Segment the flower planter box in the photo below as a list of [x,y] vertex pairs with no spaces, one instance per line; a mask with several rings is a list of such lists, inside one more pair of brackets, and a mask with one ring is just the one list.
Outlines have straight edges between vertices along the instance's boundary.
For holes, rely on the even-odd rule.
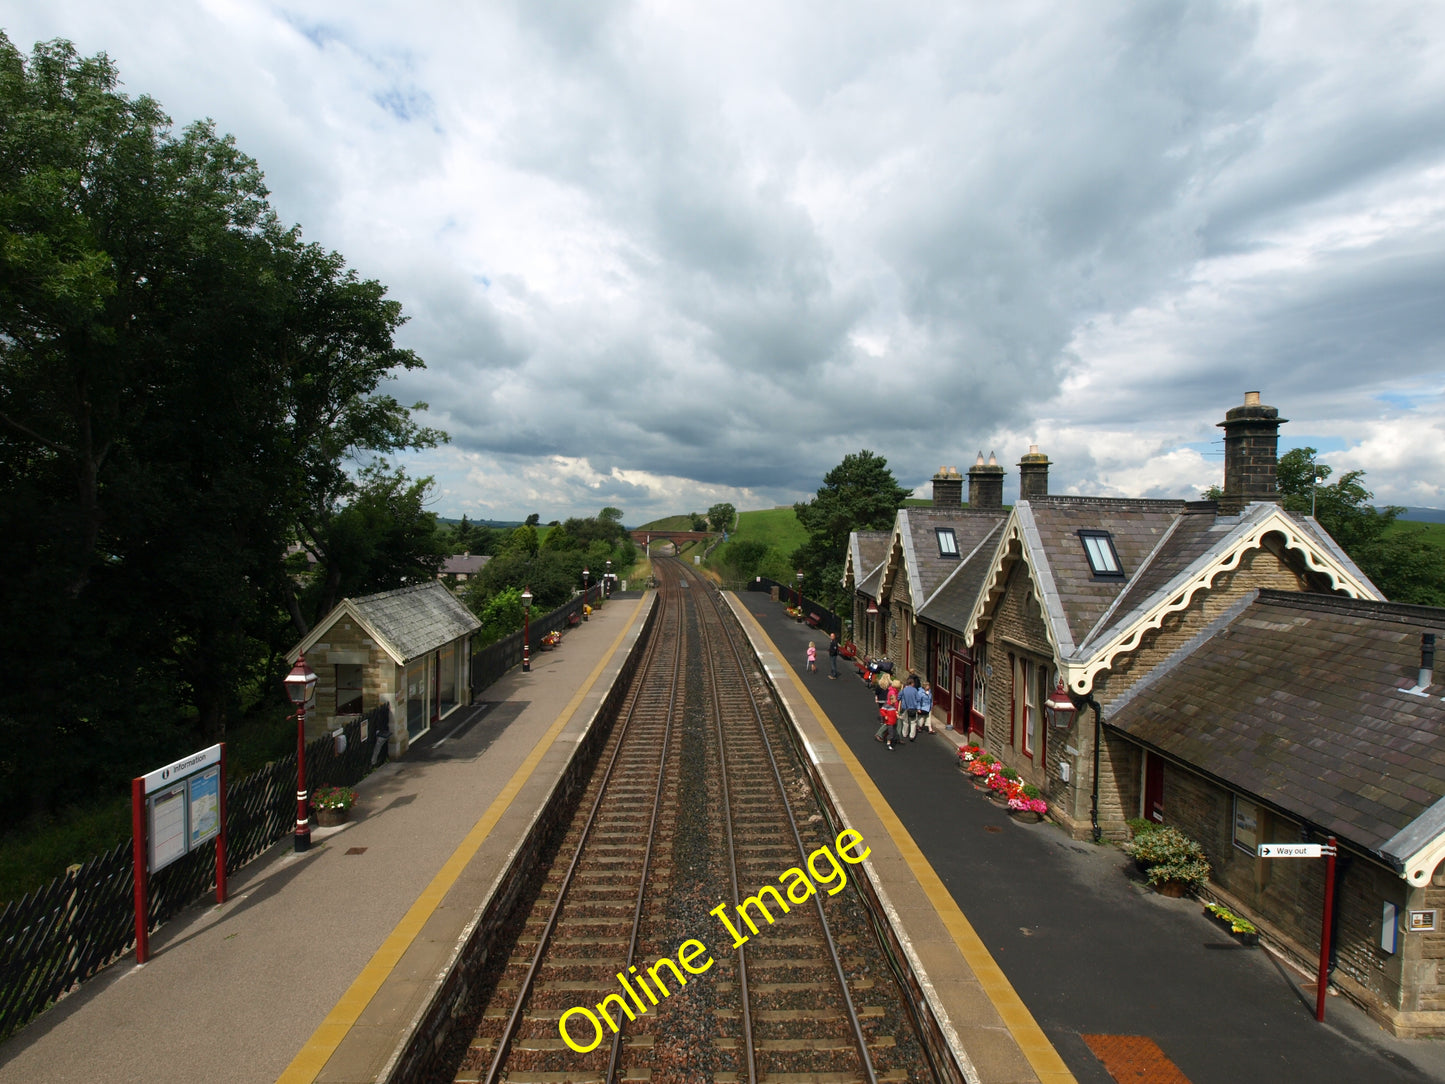
[[314,816],[319,827],[336,827],[346,822],[349,818],[349,809],[337,809],[319,808],[314,810]]
[[1189,882],[1180,880],[1163,880],[1154,885],[1154,889],[1159,894],[1168,898],[1183,898],[1187,893],[1190,887]]
[[1243,931],[1235,931],[1233,919],[1214,913],[1206,904],[1205,911],[1206,917],[1230,934],[1233,939],[1245,946],[1259,946],[1259,934],[1257,930]]
[[1024,823],[1038,823],[1042,821],[1044,815],[1034,810],[1029,810],[1009,809],[1010,816]]

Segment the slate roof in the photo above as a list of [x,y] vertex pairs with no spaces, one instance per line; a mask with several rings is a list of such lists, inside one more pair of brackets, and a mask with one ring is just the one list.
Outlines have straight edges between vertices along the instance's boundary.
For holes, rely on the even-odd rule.
[[441,582],[434,581],[353,599],[344,599],[290,652],[291,661],[318,642],[339,618],[346,615],[353,617],[375,637],[379,645],[398,663],[408,662],[480,628],[480,622]]
[[482,555],[460,554],[445,557],[440,570],[440,574],[462,575],[469,576],[476,574],[490,560],[489,556]]
[[[909,580],[910,593],[919,619],[961,633],[990,566],[1003,524],[1007,521],[1008,513],[1001,509],[955,508],[910,508],[900,511],[895,533],[902,547],[904,561],[902,570]],[[942,557],[939,552],[935,530],[945,527],[953,529],[958,552],[958,557]]]
[[1421,633],[1445,631],[1445,609],[1401,605],[1332,595],[1267,591],[1252,592],[1105,708],[1106,724],[1285,812],[1385,857],[1398,870],[1409,856],[1392,837],[1420,846],[1408,829],[1445,795],[1445,677],[1438,673],[1424,696],[1413,693],[1421,661]]
[[[1178,500],[1136,500],[1058,496],[1052,495],[1018,503],[1016,510],[1028,517],[1039,547],[1039,555],[1047,559],[1072,644],[1082,644],[1113,603],[1140,579],[1139,573],[1185,511],[1186,502]],[[1124,578],[1095,578],[1077,533],[1081,529],[1105,530],[1112,536]]]
[[[1168,612],[1182,608],[1243,552],[1260,545],[1261,538],[1276,532],[1287,535],[1290,551],[1322,581],[1320,587],[1381,600],[1382,594],[1311,518],[1292,515],[1267,502],[1250,503],[1239,514],[1222,515],[1213,502],[1103,498],[1050,495],[1016,503],[983,585],[986,590],[1016,538],[1022,548],[1058,658],[1073,691],[1083,694],[1099,671],[1109,668],[1117,655],[1132,650],[1144,629],[1158,626]],[[1122,576],[1096,576],[1090,568],[1079,530],[1107,531],[1114,544]],[[979,592],[971,618],[981,623],[988,621],[993,597]],[[964,629],[970,640],[979,625]]]
[[848,555],[845,564],[845,585],[848,575],[852,576],[854,589],[876,599],[878,595],[879,582],[887,560],[892,536],[890,531],[855,531],[850,533]]

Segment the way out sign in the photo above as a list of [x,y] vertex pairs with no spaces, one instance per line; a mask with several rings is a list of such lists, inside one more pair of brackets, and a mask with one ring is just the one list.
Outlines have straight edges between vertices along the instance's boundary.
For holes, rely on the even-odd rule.
[[1310,843],[1295,843],[1291,844],[1271,843],[1257,845],[1257,855],[1261,858],[1327,858],[1327,863],[1324,884],[1324,890],[1320,956],[1317,974],[1317,993],[1316,1018],[1322,1023],[1325,1017],[1325,1002],[1328,985],[1328,966],[1332,919],[1337,845],[1336,837],[1330,836],[1326,844]]
[[217,903],[226,902],[225,859],[226,782],[224,744],[217,744],[133,780],[133,854],[137,963],[145,963],[148,958],[149,876],[211,841],[215,841]]
[[1257,845],[1258,858],[1319,858],[1325,855],[1325,845],[1316,843],[1288,844],[1271,843]]

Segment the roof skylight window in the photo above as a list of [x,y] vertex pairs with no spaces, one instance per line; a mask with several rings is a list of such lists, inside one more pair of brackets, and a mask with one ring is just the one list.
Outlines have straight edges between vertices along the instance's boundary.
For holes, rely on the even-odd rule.
[[952,528],[936,528],[936,535],[938,543],[940,557],[958,558],[959,554],[955,533]]
[[1123,573],[1110,533],[1103,531],[1079,530],[1078,535],[1082,542],[1091,571],[1095,577],[1123,578]]

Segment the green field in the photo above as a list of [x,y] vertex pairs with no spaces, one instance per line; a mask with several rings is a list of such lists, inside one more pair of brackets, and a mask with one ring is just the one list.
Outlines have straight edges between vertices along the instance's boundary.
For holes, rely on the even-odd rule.
[[808,539],[791,506],[740,513],[738,527],[727,543],[714,550],[706,566],[724,581],[736,581],[760,575],[783,582],[792,582],[794,571],[790,555]]

